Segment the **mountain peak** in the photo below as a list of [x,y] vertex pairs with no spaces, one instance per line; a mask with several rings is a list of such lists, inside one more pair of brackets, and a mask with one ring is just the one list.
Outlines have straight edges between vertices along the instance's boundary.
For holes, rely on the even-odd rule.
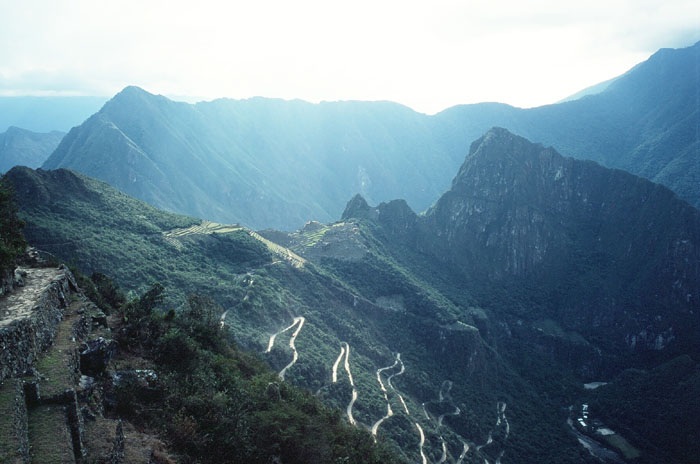
[[358,193],[349,200],[341,216],[341,220],[345,221],[346,220],[352,218],[364,218],[370,213],[371,209],[369,205],[362,195]]
[[518,146],[533,145],[538,145],[522,137],[517,135],[502,127],[492,127],[481,137],[473,142],[470,147],[470,156],[480,150],[489,150],[494,147],[500,151],[505,148],[514,148]]
[[114,98],[121,96],[131,96],[136,95],[147,96],[145,95],[151,96],[155,95],[148,92],[142,88],[138,86],[132,85],[124,87],[120,92],[116,94]]
[[[486,175],[490,177],[500,177],[502,182],[496,185],[503,185],[507,178],[509,184],[523,186],[527,184],[525,178],[533,174],[532,170],[535,165],[546,164],[550,169],[552,163],[557,160],[555,164],[559,164],[565,159],[552,148],[546,148],[539,144],[534,143],[503,128],[495,127],[471,144],[469,153],[454,179],[452,185],[452,189],[459,189],[460,184],[469,183]],[[516,178],[522,179],[519,183]]]
[[107,102],[102,108],[101,112],[115,107],[124,107],[133,110],[132,106],[149,102],[159,100],[167,100],[166,97],[153,94],[137,86],[131,85],[124,88]]

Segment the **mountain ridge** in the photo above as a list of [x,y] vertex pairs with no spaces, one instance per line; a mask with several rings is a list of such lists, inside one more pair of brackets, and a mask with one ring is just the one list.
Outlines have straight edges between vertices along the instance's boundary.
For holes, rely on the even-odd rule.
[[[696,101],[700,73],[692,67],[700,52],[700,43],[684,49],[662,50],[615,80],[603,92],[573,101],[524,110],[498,103],[455,106],[431,117],[392,102],[325,102],[315,105],[304,101],[255,98],[244,100],[221,99],[189,105],[128,86],[101,109],[102,124],[92,120],[72,131],[42,167],[49,169],[67,167],[107,181],[123,191],[165,209],[226,222],[239,222],[255,228],[296,229],[308,220],[330,221],[340,215],[347,199],[357,191],[374,203],[402,197],[417,211],[425,210],[450,186],[449,181],[462,162],[467,146],[491,127],[500,126],[577,158],[591,159],[609,167],[620,168],[667,185],[695,206],[700,205],[700,192],[694,179],[700,178],[700,166],[695,155],[700,145],[695,129],[700,123],[700,111],[692,102]],[[120,141],[110,132],[103,125],[119,128]]]
[[55,131],[44,133],[40,133],[34,132],[14,126],[10,126],[4,133],[0,133],[0,173],[6,172],[16,165],[24,165],[33,168],[38,168],[55,149],[64,135],[63,132]]

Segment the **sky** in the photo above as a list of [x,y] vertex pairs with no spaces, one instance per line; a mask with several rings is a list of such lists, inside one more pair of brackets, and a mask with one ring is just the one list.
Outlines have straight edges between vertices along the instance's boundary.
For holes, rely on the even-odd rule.
[[661,48],[682,48],[700,41],[700,0],[639,0],[537,1],[519,0],[341,1],[329,0],[166,1],[154,0],[0,0],[0,95],[113,95],[127,85],[137,85],[153,93],[192,99],[271,97],[312,101],[333,100],[392,100],[427,114],[458,104],[496,101],[526,108],[553,103],[586,87],[620,75]]

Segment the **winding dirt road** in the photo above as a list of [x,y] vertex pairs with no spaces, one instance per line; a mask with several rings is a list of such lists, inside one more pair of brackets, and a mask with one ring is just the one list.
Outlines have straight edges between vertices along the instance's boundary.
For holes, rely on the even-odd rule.
[[289,326],[279,331],[271,336],[270,337],[267,348],[265,352],[269,354],[274,346],[275,340],[277,336],[297,326],[297,327],[290,338],[289,345],[293,352],[293,357],[290,363],[283,368],[278,375],[282,381],[284,380],[285,372],[297,362],[298,358],[298,353],[295,346],[295,341],[305,322],[305,318],[300,316],[293,318],[293,323]]
[[463,461],[465,457],[469,450],[469,446],[467,443],[463,442],[463,449],[456,463],[457,464],[462,464]]
[[398,365],[399,361],[400,354],[397,354],[396,360],[394,362],[391,366],[381,368],[376,371],[376,376],[385,400],[387,404],[387,413],[374,424],[371,429],[371,432],[374,437],[376,437],[378,429],[382,422],[388,418],[393,416],[393,412],[388,398],[387,391],[381,377],[382,372],[393,369]]
[[220,329],[223,329],[225,326],[225,319],[229,310],[227,310],[223,312],[220,318]]
[[290,368],[297,362],[298,358],[298,352],[295,347],[295,341],[305,321],[305,317],[296,317],[294,320],[295,325],[298,321],[298,326],[290,338],[289,346],[293,351],[293,358],[291,362],[286,366],[282,370],[279,374],[280,379],[284,381],[285,372]]
[[423,449],[425,441],[425,436],[422,428],[416,421],[415,425],[417,428],[420,436],[419,447],[420,455],[422,460],[422,464],[427,464],[427,458],[424,453]]
[[389,386],[397,395],[407,415],[411,415],[404,400],[402,396],[394,387],[392,383],[392,379],[396,376],[402,375],[405,371],[405,367],[403,361],[401,360],[400,353],[397,353],[397,360],[400,364],[401,368],[399,372],[391,375],[387,378],[387,382]]
[[350,347],[347,342],[341,342],[341,351],[332,368],[332,383],[337,383],[337,369],[343,356],[345,357],[344,362],[344,368],[347,374],[350,383],[352,387],[352,394],[351,399],[346,409],[346,412],[350,425],[356,425],[356,421],[353,416],[352,409],[358,397],[358,393],[355,387],[349,363]]
[[336,383],[337,381],[337,369],[345,353],[345,347],[341,345],[341,351],[338,357],[334,363],[332,369],[332,383]]

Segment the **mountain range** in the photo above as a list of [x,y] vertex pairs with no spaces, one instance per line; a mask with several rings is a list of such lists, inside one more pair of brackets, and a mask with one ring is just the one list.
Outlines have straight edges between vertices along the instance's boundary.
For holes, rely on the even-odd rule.
[[6,172],[14,166],[20,165],[35,168],[40,167],[57,146],[65,134],[65,133],[54,131],[47,133],[37,133],[11,126],[4,133],[0,133],[0,173]]
[[46,133],[54,131],[66,132],[81,123],[92,114],[99,110],[108,98],[97,96],[0,96],[0,132],[12,126],[20,127],[33,132]]
[[44,169],[70,168],[105,181],[122,191],[164,209],[225,222],[238,222],[254,228],[296,229],[309,219],[326,222],[338,217],[347,198],[358,192],[374,203],[403,197],[414,210],[422,211],[431,206],[448,186],[451,176],[459,167],[470,143],[494,125],[550,146],[569,156],[596,161],[606,166],[620,168],[667,186],[692,205],[700,205],[698,148],[699,44],[683,49],[661,49],[646,61],[606,85],[603,91],[574,100],[526,110],[496,103],[455,106],[431,117],[390,102],[332,102],[316,104],[260,98],[244,100],[218,100],[193,104],[175,102],[131,86],[123,90],[83,124],[71,130],[44,165]]
[[[567,425],[572,409],[591,404],[591,414],[616,430],[607,446],[640,462],[687,462],[700,452],[691,430],[679,432],[675,423],[694,424],[700,408],[692,402],[668,415],[665,408],[678,405],[673,398],[659,402],[655,397],[667,371],[676,371],[688,392],[700,392],[697,362],[700,325],[698,318],[700,213],[668,189],[628,173],[570,158],[497,127],[474,141],[450,186],[424,214],[415,214],[404,199],[372,206],[359,194],[348,201],[340,221],[327,224],[312,222],[293,234],[269,229],[258,234],[237,225],[219,224],[164,212],[127,196],[101,182],[64,169],[49,171],[15,167],[5,177],[15,188],[28,242],[76,265],[84,272],[109,271],[124,288],[141,292],[154,280],[169,288],[168,305],[177,308],[189,292],[211,295],[225,312],[220,316],[238,345],[259,353],[284,379],[308,389],[344,413],[350,423],[374,433],[404,461],[457,462],[598,462],[579,442],[582,433]],[[628,387],[639,395],[634,402],[621,398]],[[583,389],[584,382],[608,382],[595,390]],[[639,420],[638,414],[648,414],[654,422]]]

